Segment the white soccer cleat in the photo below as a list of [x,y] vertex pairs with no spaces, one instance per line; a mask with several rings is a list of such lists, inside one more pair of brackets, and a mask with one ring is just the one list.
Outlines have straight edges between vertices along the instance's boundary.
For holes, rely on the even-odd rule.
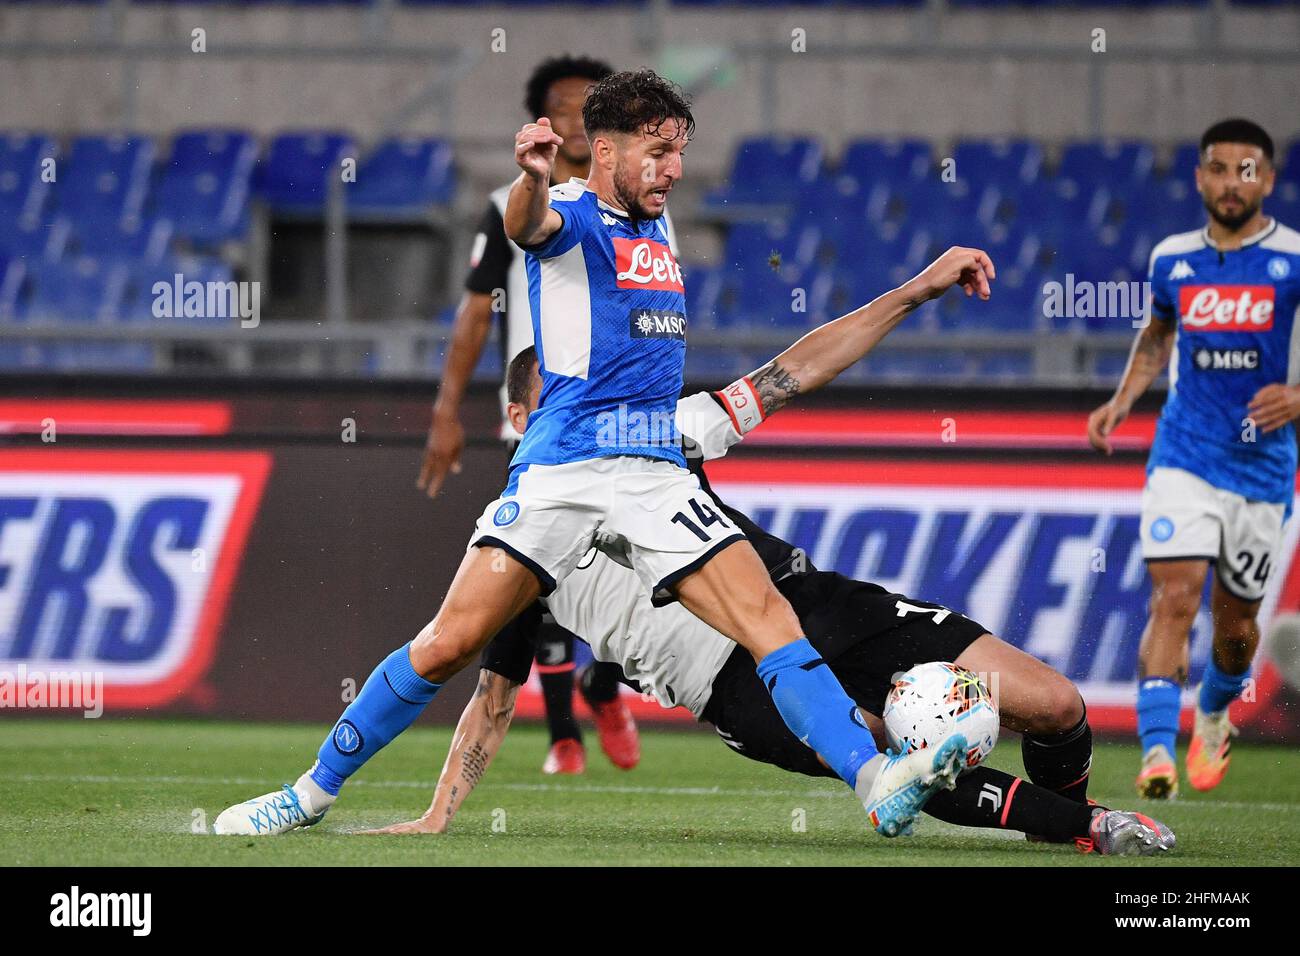
[[294,829],[312,826],[323,818],[328,806],[318,812],[313,807],[311,795],[304,787],[284,785],[282,789],[229,807],[219,815],[213,825],[213,833],[219,835],[264,836],[282,834]]
[[[859,774],[857,791],[876,831],[887,837],[895,837],[909,833],[913,821],[933,794],[940,789],[953,789],[965,765],[967,741],[962,733],[954,733],[936,746],[912,751],[903,755],[879,754],[867,763]],[[868,781],[869,785],[865,797],[860,790]]]

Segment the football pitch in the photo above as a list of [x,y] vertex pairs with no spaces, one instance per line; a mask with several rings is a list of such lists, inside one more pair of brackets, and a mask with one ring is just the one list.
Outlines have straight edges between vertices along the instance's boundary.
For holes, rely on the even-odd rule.
[[[310,761],[327,727],[174,720],[6,720],[0,739],[0,865],[45,866],[174,865],[844,865],[1153,866],[1295,865],[1300,852],[1300,762],[1288,748],[1238,745],[1227,781],[1210,796],[1185,790],[1177,802],[1144,805],[1131,794],[1136,746],[1100,743],[1096,751],[1091,795],[1112,806],[1143,809],[1169,822],[1179,837],[1177,850],[1158,860],[1085,857],[1070,847],[1030,845],[1018,834],[960,829],[922,817],[914,837],[886,840],[870,833],[858,803],[835,781],[800,778],[732,754],[709,732],[643,731],[643,763],[630,773],[610,767],[588,734],[589,770],[582,777],[548,778],[539,773],[546,736],[539,726],[514,727],[497,759],[444,836],[363,838],[354,831],[414,818],[427,807],[452,729],[416,727],[395,741],[354,779],[320,826],[276,838],[214,837],[201,832],[224,807],[294,780]],[[992,764],[1020,773],[1019,744],[1010,739],[998,745]]]

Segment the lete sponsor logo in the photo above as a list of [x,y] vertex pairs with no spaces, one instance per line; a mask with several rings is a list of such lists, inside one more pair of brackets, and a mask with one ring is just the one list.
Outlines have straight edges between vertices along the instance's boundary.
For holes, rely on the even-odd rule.
[[167,704],[193,687],[212,662],[229,595],[270,466],[270,456],[259,452],[188,452],[60,450],[16,450],[0,458],[0,670],[83,671],[102,676],[105,706],[133,708]]
[[[1115,731],[1133,729],[1138,644],[1146,621],[1149,585],[1141,555],[1140,497],[1145,475],[1142,466],[1060,464],[1029,471],[1018,465],[923,461],[857,462],[838,460],[791,461],[749,457],[712,462],[707,468],[713,487],[725,502],[747,513],[762,526],[805,550],[812,564],[960,611],[1011,643],[1039,657],[1075,681],[1087,700],[1094,727]],[[1290,567],[1300,531],[1293,522],[1287,526],[1274,580],[1261,609],[1261,620],[1268,620],[1280,601],[1288,608],[1300,603],[1300,575]],[[1213,628],[1206,599],[1192,631],[1190,688],[1196,687],[1208,657]],[[1248,724],[1260,716],[1278,682],[1270,665],[1261,671],[1255,703],[1239,703],[1235,717]],[[1183,700],[1188,709],[1194,703],[1190,691]]]
[[1272,285],[1182,285],[1179,290],[1180,315],[1185,328],[1211,332],[1257,332],[1271,330],[1273,326],[1275,291]]
[[684,293],[682,272],[669,248],[664,244],[648,239],[631,239],[612,237],[612,242],[616,253],[617,287],[627,289],[640,289]]

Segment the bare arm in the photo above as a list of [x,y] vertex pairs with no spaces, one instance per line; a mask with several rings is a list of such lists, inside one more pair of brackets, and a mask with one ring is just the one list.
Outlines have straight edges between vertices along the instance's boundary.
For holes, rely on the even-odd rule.
[[563,226],[561,216],[549,207],[549,185],[558,148],[564,141],[551,128],[549,120],[543,117],[535,124],[526,124],[516,137],[515,158],[522,171],[511,188],[503,218],[506,235],[521,246],[532,246],[541,243]]
[[989,294],[988,280],[995,277],[994,265],[981,250],[954,247],[946,252],[919,275],[861,307],[810,332],[748,377],[761,403],[764,416],[770,416],[798,395],[819,389],[866,355],[908,314],[925,302],[942,294],[954,285],[961,285],[968,293],[987,299]]
[[451,820],[465,799],[482,778],[503,742],[511,722],[520,685],[490,670],[481,669],[477,689],[458,722],[450,749],[436,787],[431,806],[420,819],[369,832],[380,834],[440,833],[446,831]]
[[1088,420],[1088,434],[1090,442],[1094,448],[1108,455],[1113,452],[1108,436],[1127,416],[1133,404],[1159,375],[1170,359],[1176,331],[1174,323],[1161,321],[1151,317],[1135,338],[1123,375],[1112,398],[1091,413]]
[[450,346],[433,409],[433,416],[417,485],[433,497],[437,495],[449,471],[460,473],[460,459],[464,445],[464,431],[460,419],[460,408],[467,385],[480,358],[492,324],[492,296],[483,293],[467,292],[462,299],[455,317]]

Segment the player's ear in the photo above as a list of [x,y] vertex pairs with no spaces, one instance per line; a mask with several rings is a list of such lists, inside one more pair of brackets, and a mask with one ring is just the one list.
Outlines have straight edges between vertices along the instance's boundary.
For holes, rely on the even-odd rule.
[[522,436],[525,432],[528,416],[527,410],[522,404],[514,402],[509,402],[506,409],[508,419],[516,432]]

